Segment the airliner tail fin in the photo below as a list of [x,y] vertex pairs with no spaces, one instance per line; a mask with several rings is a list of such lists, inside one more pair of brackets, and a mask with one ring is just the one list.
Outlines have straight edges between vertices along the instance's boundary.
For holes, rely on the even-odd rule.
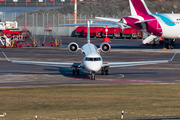
[[133,16],[140,15],[138,16],[147,15],[151,14],[151,13],[147,7],[145,2],[143,1],[145,0],[129,0],[130,7],[131,11],[131,15]]

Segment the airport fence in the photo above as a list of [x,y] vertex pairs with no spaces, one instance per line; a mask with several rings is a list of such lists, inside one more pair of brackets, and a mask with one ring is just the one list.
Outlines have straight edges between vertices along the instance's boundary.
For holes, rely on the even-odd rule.
[[[28,26],[35,27],[46,27],[44,26],[48,24],[52,26],[52,27],[56,27],[60,24],[74,24],[74,14],[68,14],[64,15],[56,13],[56,12],[53,11],[49,13],[31,13],[33,14],[28,13],[24,13],[20,15],[15,18],[14,19],[12,15],[12,20],[17,20],[19,24],[19,25],[23,23],[27,23],[30,25]],[[85,15],[79,14],[77,18],[77,23],[84,23],[90,19],[94,21],[96,16],[95,16],[91,14],[92,15]],[[121,18],[121,16],[108,16],[102,15],[99,17],[108,17],[117,18]]]
[[[20,30],[24,28],[29,29],[33,34],[38,35],[43,35],[45,34],[44,30],[47,29],[51,29],[57,32],[58,35],[65,36],[72,36],[72,34],[75,29],[75,27],[68,27],[70,26],[63,27],[59,27],[59,24],[74,24],[74,16],[73,14],[69,14],[63,15],[56,12],[52,10],[53,11],[44,12],[44,10],[36,12],[29,13],[31,12],[20,14],[21,15],[16,15],[16,13],[3,13],[0,15],[1,21],[17,21]],[[92,15],[93,14],[87,15],[83,15],[79,14],[77,18],[77,23],[86,23],[89,19],[94,20],[96,16]],[[117,18],[121,18],[121,16],[108,16],[102,15],[99,17],[108,17]]]
[[[3,5],[7,6],[5,5],[10,6],[54,6],[63,5],[65,3],[72,3],[76,0],[0,0],[0,5],[5,6]],[[97,2],[112,1],[118,1],[116,0],[77,0],[77,2],[92,2],[96,1]]]

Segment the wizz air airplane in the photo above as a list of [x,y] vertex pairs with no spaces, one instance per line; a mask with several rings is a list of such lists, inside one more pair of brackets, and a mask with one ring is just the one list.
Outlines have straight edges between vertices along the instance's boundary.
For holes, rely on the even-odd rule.
[[97,17],[95,18],[98,19],[105,20],[115,22],[121,22],[130,26],[137,29],[147,32],[151,34],[148,38],[143,41],[144,45],[145,44],[150,42],[155,38],[159,39],[157,38],[161,37],[165,38],[166,41],[167,39],[166,46],[166,47],[171,49],[175,47],[174,43],[176,39],[180,39],[180,14],[174,14],[172,11],[172,14],[155,14],[149,11],[149,10],[144,1],[145,0],[129,0],[130,8],[131,12],[131,16],[123,17],[120,21],[120,19],[109,18]]
[[103,62],[103,60],[99,52],[106,53],[110,52],[111,48],[110,44],[106,43],[102,43],[100,47],[101,48],[98,48],[93,44],[90,43],[90,39],[89,24],[89,20],[87,24],[88,28],[87,43],[80,48],[79,47],[77,43],[73,42],[69,44],[68,48],[71,53],[74,53],[80,50],[83,58],[83,62],[79,63],[60,62],[51,62],[33,61],[27,61],[9,60],[7,57],[4,52],[2,52],[8,61],[13,63],[26,64],[38,65],[49,66],[59,67],[72,68],[73,70],[73,75],[77,74],[78,76],[79,74],[79,69],[85,69],[90,72],[91,76],[91,80],[95,80],[95,73],[101,70],[101,74],[103,75],[104,74],[108,75],[108,68],[121,67],[133,66],[142,65],[153,64],[162,63],[166,63],[172,61],[176,54],[176,52],[174,55],[171,60],[166,60],[152,61],[148,61],[130,62]]

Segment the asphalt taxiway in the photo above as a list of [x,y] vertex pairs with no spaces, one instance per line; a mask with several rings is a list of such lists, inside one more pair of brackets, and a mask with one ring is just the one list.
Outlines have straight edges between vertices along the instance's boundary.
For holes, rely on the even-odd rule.
[[[169,60],[177,50],[177,54],[173,61],[169,63],[151,65],[135,66],[131,67],[113,68],[109,69],[109,75],[101,75],[100,70],[96,75],[96,80],[89,80],[90,74],[85,70],[81,69],[79,77],[78,75],[72,76],[72,68],[63,68],[43,66],[16,64],[8,62],[1,52],[0,55],[0,87],[14,87],[45,86],[68,85],[76,85],[107,84],[155,84],[159,84],[180,83],[180,49],[164,50],[160,47],[156,49],[151,49],[151,46],[147,47],[141,45],[141,40],[121,40],[117,39],[111,41],[112,49],[110,53],[105,54],[101,54],[103,58],[104,62],[117,62],[134,61]],[[69,53],[67,46],[70,42],[77,42],[80,46],[86,43],[86,38],[72,38],[67,37],[63,38],[63,45],[59,47],[39,47],[7,48],[6,49],[0,48],[7,55],[10,60],[17,60],[40,61],[63,62],[82,62],[80,52],[73,54]],[[103,41],[102,39],[91,39],[91,42],[99,46]]]

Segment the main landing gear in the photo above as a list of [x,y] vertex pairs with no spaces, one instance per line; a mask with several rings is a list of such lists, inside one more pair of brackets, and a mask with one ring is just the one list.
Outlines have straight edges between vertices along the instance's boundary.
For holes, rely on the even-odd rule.
[[101,70],[101,74],[104,75],[104,74],[108,75],[108,68],[107,67],[103,67]]
[[176,40],[174,39],[166,39],[166,43],[165,43],[164,47],[168,49],[174,49],[175,45],[176,44],[174,44]]
[[74,71],[72,72],[74,76],[75,74],[79,75],[79,70],[80,69],[76,68],[72,70]]

